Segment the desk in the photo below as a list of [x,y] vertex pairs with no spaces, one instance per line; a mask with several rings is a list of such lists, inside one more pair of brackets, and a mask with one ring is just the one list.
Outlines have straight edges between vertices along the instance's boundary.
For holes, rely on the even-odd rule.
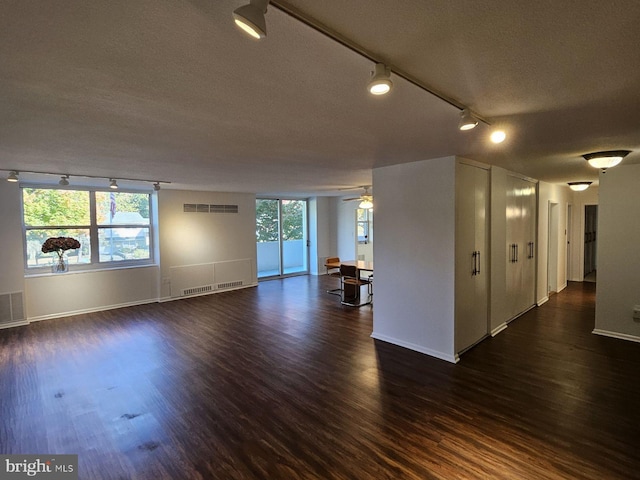
[[[339,290],[341,295],[341,300],[344,305],[359,306],[370,304],[372,300],[372,291],[371,278],[367,279],[364,279],[362,285],[342,281],[345,279],[341,278],[341,289]],[[347,260],[349,261],[329,262],[325,262],[325,267],[329,269],[340,268],[341,265],[351,266],[355,266],[357,270],[356,278],[360,279],[360,272],[363,271],[373,273],[373,261],[353,260]],[[360,287],[363,285],[367,285],[368,289],[368,300],[364,303],[360,303]]]

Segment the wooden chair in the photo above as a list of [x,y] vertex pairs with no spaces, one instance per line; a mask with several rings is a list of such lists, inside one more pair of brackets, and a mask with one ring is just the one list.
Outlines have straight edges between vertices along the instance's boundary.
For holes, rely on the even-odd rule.
[[[326,266],[329,264],[340,263],[339,257],[330,257],[326,259],[325,264],[326,272],[328,276],[339,278],[341,277],[340,268],[338,267],[332,267]],[[336,295],[341,295],[341,291],[342,291],[341,287],[329,290],[327,290],[327,294],[328,293]]]
[[[367,305],[372,303],[372,283],[368,280],[361,278],[358,270],[356,266],[346,265],[340,265],[341,285],[342,289],[341,294],[341,303],[344,305],[360,307],[360,306]],[[367,299],[363,303],[361,300],[361,286],[367,286]]]

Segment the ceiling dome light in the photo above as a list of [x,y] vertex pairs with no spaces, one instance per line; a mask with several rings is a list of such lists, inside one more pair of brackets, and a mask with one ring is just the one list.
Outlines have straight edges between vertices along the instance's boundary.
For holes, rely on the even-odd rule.
[[460,116],[459,129],[463,131],[469,130],[474,128],[478,125],[478,121],[472,114],[469,109],[466,108],[461,111]]
[[631,152],[627,150],[618,150],[616,151],[607,151],[591,153],[583,155],[583,158],[592,166],[596,168],[606,169],[617,165]]
[[68,186],[69,184],[69,180],[68,182],[69,176],[67,175],[63,175],[58,183],[62,186]]
[[592,183],[593,182],[589,182],[583,181],[585,182],[569,182],[568,184],[571,190],[576,191],[583,191],[587,189]]
[[249,4],[243,6],[236,9],[233,13],[234,20],[237,26],[252,37],[256,39],[261,39],[266,37],[266,23],[264,14],[265,14],[267,10],[268,0],[251,0]]
[[16,171],[11,171],[8,176],[7,179],[8,182],[14,182],[12,183],[18,182],[18,172]]
[[503,142],[506,138],[506,134],[504,131],[500,130],[496,130],[491,133],[490,138],[491,142],[495,143],[493,144],[498,144]]
[[118,187],[116,179],[110,179],[110,183],[109,187],[112,189],[118,189]]
[[387,93],[391,90],[393,84],[390,79],[390,71],[386,65],[381,63],[376,64],[373,72],[372,73],[372,78],[367,87],[369,92],[374,95],[383,95]]

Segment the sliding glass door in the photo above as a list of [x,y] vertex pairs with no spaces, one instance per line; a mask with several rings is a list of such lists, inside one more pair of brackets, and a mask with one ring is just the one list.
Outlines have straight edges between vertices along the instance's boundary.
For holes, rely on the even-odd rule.
[[279,199],[256,199],[256,231],[258,274],[259,278],[308,273],[307,200]]

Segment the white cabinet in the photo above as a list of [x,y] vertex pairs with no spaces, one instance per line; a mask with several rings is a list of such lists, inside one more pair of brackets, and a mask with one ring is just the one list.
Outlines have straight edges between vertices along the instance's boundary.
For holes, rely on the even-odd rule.
[[536,210],[537,200],[535,183],[515,176],[507,176],[506,209],[506,295],[508,319],[512,319],[533,306],[535,302],[536,258]]
[[489,251],[488,230],[489,191],[489,173],[487,169],[479,166],[458,162],[456,166],[456,185],[455,282],[455,349],[456,355],[478,342],[488,334],[488,305]]

